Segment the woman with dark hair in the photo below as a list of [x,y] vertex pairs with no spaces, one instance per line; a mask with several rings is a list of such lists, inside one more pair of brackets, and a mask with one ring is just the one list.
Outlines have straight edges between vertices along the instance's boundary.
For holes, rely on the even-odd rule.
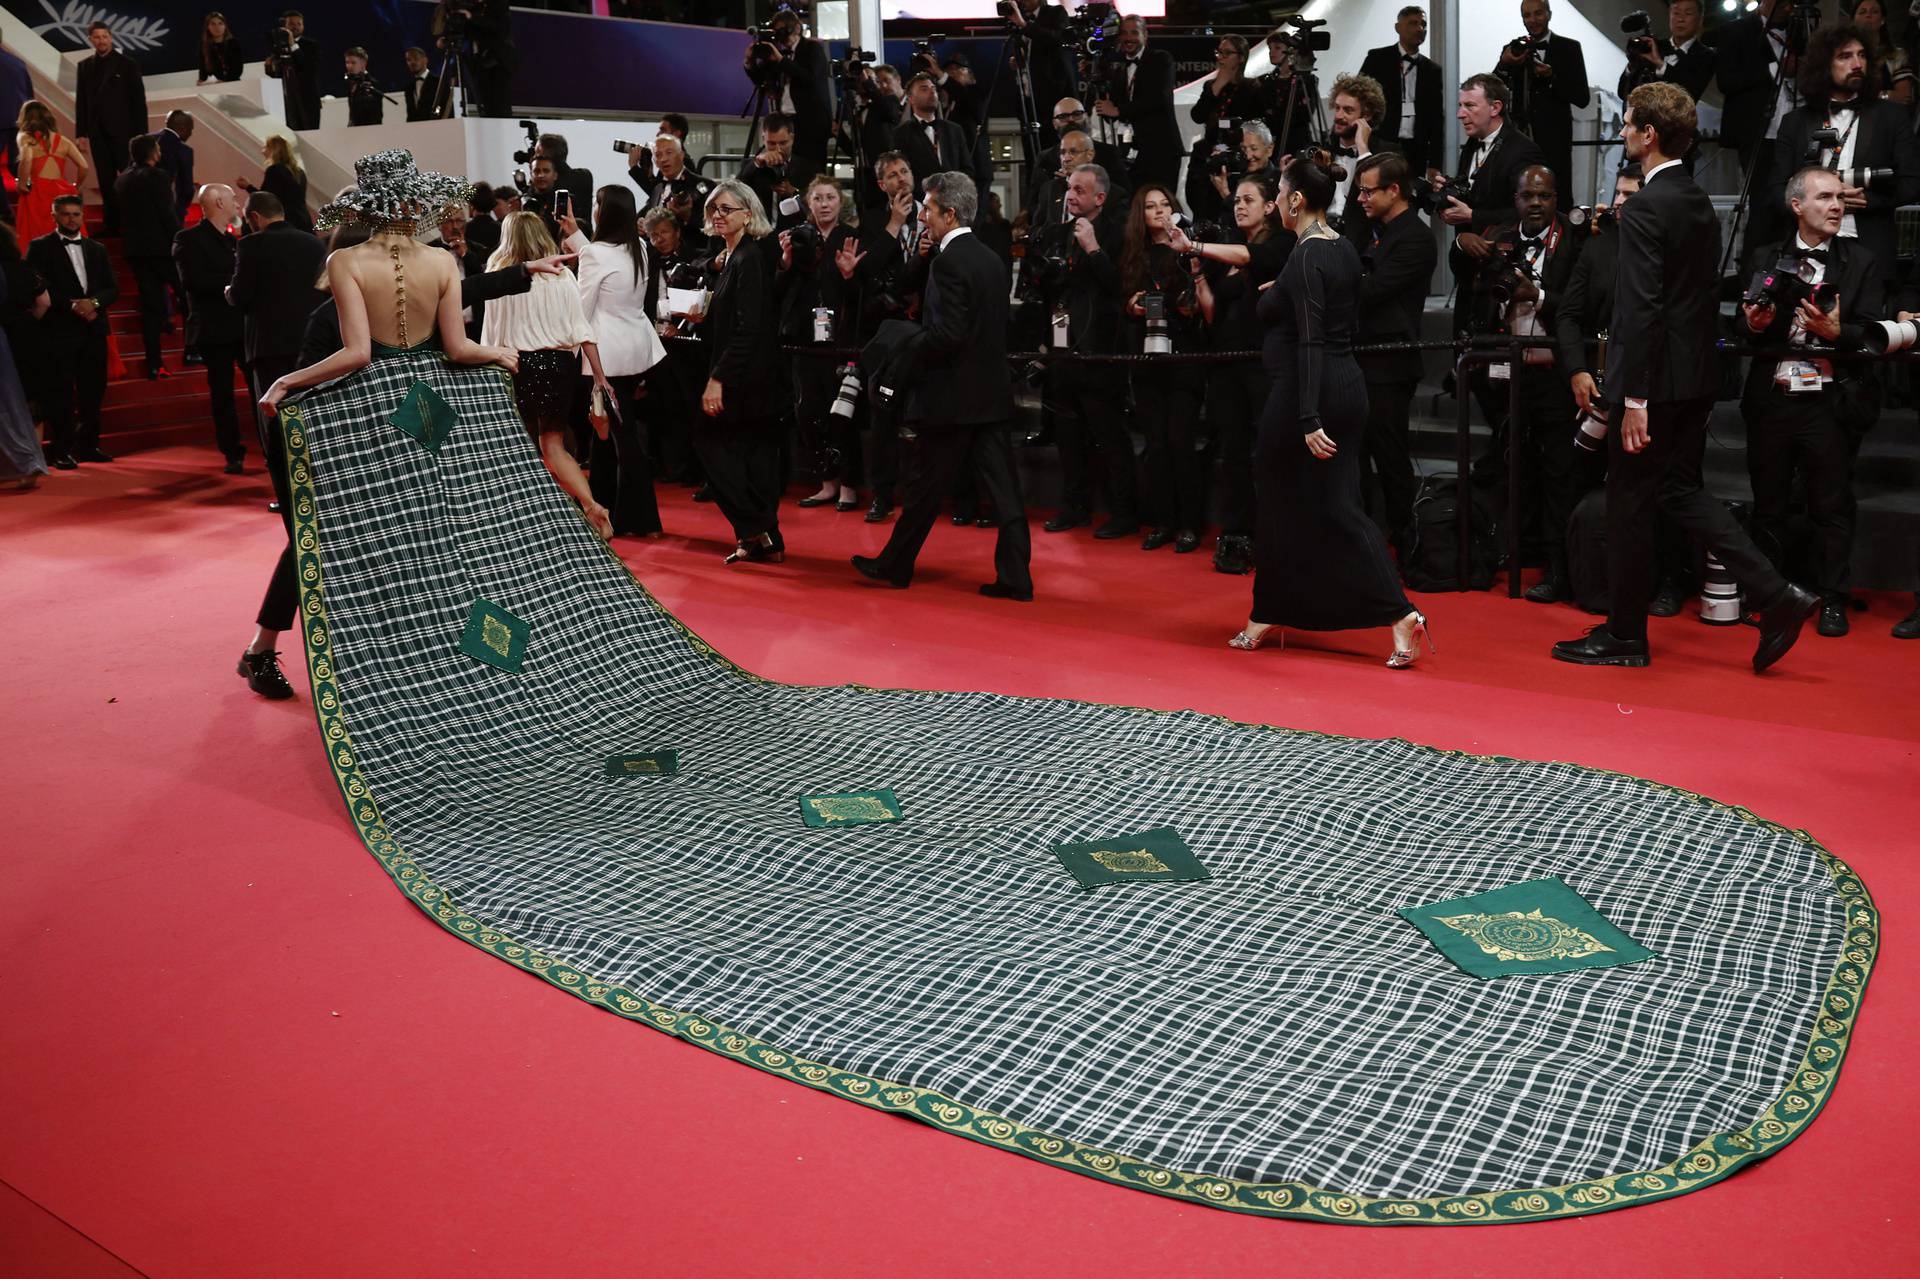
[[[51,112],[41,101],[30,99],[22,105],[16,121],[16,142],[14,152],[18,165],[16,176],[19,196],[15,217],[19,242],[22,246],[54,230],[53,202],[58,198],[76,195],[89,170],[88,161],[73,141],[58,132]],[[110,185],[115,177],[108,173],[102,177]]]
[[0,221],[0,486],[23,491],[35,487],[40,475],[49,473],[24,381],[38,365],[39,319],[50,307],[49,293],[37,273],[24,261],[11,227]]
[[[1888,30],[1885,0],[1858,0],[1850,21],[1872,33],[1880,54],[1876,90],[1879,96],[1911,108],[1916,98],[1916,73],[1907,49]],[[1913,24],[1909,19],[1909,33]]]
[[[1146,439],[1146,464],[1152,511],[1141,549],[1153,551],[1172,543],[1180,555],[1197,549],[1206,522],[1207,459],[1196,447],[1200,437],[1199,412],[1206,384],[1203,366],[1187,363],[1154,365],[1135,365],[1131,376],[1135,419]],[[1121,265],[1128,351],[1137,354],[1187,354],[1205,350],[1205,338],[1194,281],[1198,259],[1190,273],[1171,241],[1180,210],[1171,188],[1152,181],[1135,191],[1127,221]]]
[[[827,174],[811,179],[802,196],[807,223],[779,234],[780,264],[777,278],[781,338],[790,344],[857,345],[863,336],[860,323],[865,274],[860,269],[859,241],[837,181]],[[858,487],[862,466],[860,435],[862,396],[852,417],[832,413],[841,379],[841,362],[829,358],[801,357],[791,360],[800,438],[801,466],[821,487],[798,503],[805,509],[831,504],[847,513],[859,507]]]
[[1352,352],[1362,268],[1356,248],[1328,226],[1325,213],[1346,170],[1300,156],[1286,165],[1279,189],[1280,216],[1297,241],[1280,275],[1258,302],[1257,313],[1266,330],[1262,359],[1271,380],[1254,459],[1259,505],[1256,575],[1250,619],[1229,643],[1243,650],[1257,649],[1275,627],[1332,630],[1391,625],[1394,639],[1389,667],[1411,667],[1426,636],[1426,618],[1408,603],[1378,530],[1363,508],[1360,480],[1361,445],[1367,413],[1367,389]]
[[708,226],[720,246],[709,269],[710,300],[699,326],[708,352],[707,380],[700,398],[705,421],[694,426],[695,447],[704,465],[716,501],[732,526],[738,545],[725,562],[783,562],[784,542],[778,523],[778,503],[782,487],[779,471],[779,440],[772,420],[779,361],[776,329],[773,320],[775,255],[770,251],[772,228],[756,194],[738,179],[726,179],[714,185],[704,205]]
[[238,39],[232,32],[224,14],[214,10],[205,15],[200,43],[200,54],[197,84],[204,84],[210,81],[232,82],[240,79],[243,72],[244,60]]
[[1230,122],[1264,119],[1269,101],[1262,83],[1244,75],[1250,47],[1245,37],[1230,34],[1219,37],[1216,53],[1216,71],[1201,83],[1199,95],[1190,111],[1190,119],[1205,127],[1193,147],[1186,180],[1187,201],[1196,218],[1213,218],[1223,213],[1222,203],[1210,180],[1211,160],[1239,152],[1240,140]]
[[[1193,242],[1176,227],[1169,240],[1177,252],[1194,252],[1205,268],[1196,282],[1196,297],[1208,331],[1208,349],[1217,352],[1247,352],[1261,349],[1261,332],[1255,309],[1262,288],[1278,276],[1295,241],[1293,234],[1278,224],[1278,183],[1272,176],[1261,174],[1242,178],[1235,186],[1232,207],[1234,226],[1227,239]],[[1222,464],[1222,530],[1214,551],[1213,568],[1222,573],[1242,575],[1252,571],[1254,564],[1255,502],[1253,460],[1256,425],[1267,395],[1269,381],[1262,367],[1250,361],[1228,361],[1207,368],[1206,413],[1215,451]]]
[[615,536],[657,537],[663,532],[653,482],[653,463],[639,425],[641,381],[664,360],[665,350],[655,327],[661,278],[650,247],[640,236],[635,196],[626,185],[607,185],[596,192],[590,241],[571,214],[558,218],[566,251],[577,254],[578,287],[584,316],[592,332],[602,373],[612,390],[610,401],[591,406],[588,415],[596,436],[589,453],[590,487],[595,500],[609,508]]

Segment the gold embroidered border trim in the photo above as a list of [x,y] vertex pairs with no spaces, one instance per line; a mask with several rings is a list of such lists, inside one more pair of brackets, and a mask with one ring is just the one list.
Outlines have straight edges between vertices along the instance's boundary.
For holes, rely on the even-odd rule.
[[[360,771],[332,669],[311,461],[299,408],[283,404],[279,418],[289,464],[304,637],[315,712],[332,769],[361,840],[408,897],[447,931],[587,1002],[725,1057],[876,1110],[907,1115],[947,1132],[1105,1181],[1195,1203],[1256,1215],[1353,1224],[1500,1224],[1565,1218],[1649,1203],[1704,1188],[1783,1148],[1805,1130],[1832,1094],[1879,947],[1880,916],[1859,876],[1809,835],[1693,792],[1610,770],[1574,765],[1724,811],[1801,843],[1827,868],[1848,915],[1846,941],[1791,1084],[1747,1127],[1706,1137],[1669,1164],[1561,1185],[1428,1198],[1372,1198],[1291,1181],[1262,1183],[1183,1172],[1037,1130],[937,1092],[831,1067],[691,1013],[670,1009],[541,953],[467,914],[423,872],[392,836]],[[652,596],[619,556],[602,547],[699,654],[756,683],[772,683],[720,655]],[[1393,740],[1417,750],[1500,763],[1536,763]],[[1331,739],[1338,735],[1210,717],[1240,726]],[[1120,705],[1143,715],[1179,713]]]

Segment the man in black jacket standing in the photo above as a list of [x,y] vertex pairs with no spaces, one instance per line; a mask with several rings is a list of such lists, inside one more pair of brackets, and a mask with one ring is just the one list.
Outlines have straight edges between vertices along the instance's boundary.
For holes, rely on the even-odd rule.
[[1456,328],[1465,331],[1473,293],[1474,270],[1492,251],[1486,230],[1510,217],[1519,175],[1526,167],[1544,162],[1539,148],[1506,118],[1511,94],[1505,81],[1494,75],[1478,74],[1461,83],[1456,116],[1467,139],[1460,156],[1460,175],[1467,186],[1467,201],[1449,196],[1437,213],[1441,221],[1456,228]]
[[234,397],[234,380],[242,336],[242,318],[225,298],[225,288],[234,276],[235,239],[231,231],[235,210],[235,193],[231,187],[211,183],[198,193],[202,219],[173,236],[172,257],[187,303],[185,342],[199,352],[204,368],[217,444],[225,458],[227,474],[240,474],[246,450],[239,434]]
[[416,46],[407,48],[403,54],[406,76],[403,92],[406,121],[414,122],[437,118],[433,78],[430,73],[430,63],[425,50]]
[[1130,131],[1132,145],[1131,172],[1137,184],[1157,181],[1175,190],[1183,152],[1180,131],[1174,109],[1175,69],[1172,55],[1165,50],[1149,49],[1146,22],[1141,17],[1126,17],[1119,27],[1118,56],[1104,65],[1104,96],[1094,103],[1094,111],[1104,122],[1101,131],[1120,126]]
[[288,128],[295,130],[311,130],[319,127],[321,118],[321,52],[318,43],[304,35],[304,16],[297,10],[288,10],[282,16],[281,27],[285,34],[281,51],[272,52],[265,62],[266,74],[282,81],[283,112]]
[[915,188],[923,190],[927,179],[939,172],[971,169],[973,159],[970,140],[955,122],[941,116],[939,92],[934,78],[926,72],[917,72],[909,78],[907,85],[907,113],[893,133],[892,148],[906,157],[913,173]]
[[[1752,362],[1740,406],[1748,425],[1748,465],[1754,493],[1754,524],[1778,565],[1791,558],[1787,519],[1794,495],[1796,470],[1803,479],[1815,550],[1815,586],[1823,599],[1817,631],[1827,637],[1847,634],[1855,508],[1852,474],[1859,442],[1878,417],[1879,387],[1871,366],[1838,364],[1818,359],[1756,360]],[[1821,167],[1799,169],[1785,184],[1797,231],[1788,240],[1763,246],[1752,256],[1752,266],[1770,266],[1792,256],[1803,264],[1805,285],[1830,285],[1836,293],[1833,305],[1824,309],[1808,297],[1791,296],[1780,306],[1743,305],[1747,329],[1756,345],[1771,347],[1815,344],[1860,350],[1864,327],[1885,317],[1886,276],[1870,248],[1840,233],[1846,206],[1842,177]]]
[[[1410,205],[1408,192],[1414,176],[1407,158],[1396,152],[1376,152],[1361,161],[1354,182],[1355,197],[1370,229],[1362,254],[1363,270],[1358,306],[1360,343],[1412,343],[1420,340],[1422,312],[1438,254],[1429,225]],[[1401,547],[1410,528],[1416,485],[1409,444],[1409,411],[1422,371],[1422,357],[1418,351],[1358,357],[1367,385],[1369,406],[1362,477],[1367,489],[1379,492],[1388,538]]]
[[902,589],[911,583],[915,561],[963,464],[976,474],[983,510],[991,510],[998,522],[994,580],[979,586],[982,596],[1031,601],[1030,537],[1010,439],[1014,404],[1006,366],[1009,278],[1003,263],[970,230],[977,208],[977,191],[969,175],[945,171],[926,180],[922,208],[925,235],[938,245],[927,276],[922,328],[910,338],[900,358],[912,377],[903,420],[915,439],[904,507],[885,548],[877,557],[854,556],[852,563],[861,574]]
[[[224,293],[228,301],[244,318],[244,349],[248,372],[256,404],[277,379],[298,367],[297,359],[307,321],[321,297],[317,284],[327,252],[319,239],[286,223],[283,203],[269,192],[255,191],[248,196],[245,217],[251,233],[240,241],[235,252],[234,274]],[[265,456],[278,488],[284,485],[284,463],[277,433],[264,415],[257,415]],[[287,499],[285,492],[278,494],[283,507]]]
[[1652,589],[1656,510],[1663,509],[1727,568],[1759,609],[1759,641],[1752,661],[1756,672],[1767,669],[1790,649],[1819,599],[1783,577],[1701,482],[1706,426],[1721,380],[1717,350],[1719,226],[1712,202],[1680,165],[1698,127],[1694,102],[1675,84],[1648,84],[1629,97],[1622,134],[1628,158],[1642,164],[1646,182],[1619,218],[1620,251],[1606,384],[1609,398],[1621,406],[1609,435],[1607,526],[1611,613],[1585,637],[1555,644],[1553,657],[1576,664],[1642,667],[1649,663],[1646,620]]
[[1762,196],[1786,176],[1772,173],[1775,140],[1781,119],[1798,105],[1798,88],[1791,64],[1783,74],[1781,64],[1793,62],[1786,23],[1793,6],[1785,0],[1760,0],[1760,8],[1715,29],[1710,38],[1715,52],[1716,81],[1723,96],[1721,147],[1736,149],[1743,166],[1752,170],[1747,232],[1748,243],[1778,236],[1786,224],[1785,214]]
[[1437,170],[1444,149],[1443,74],[1439,64],[1419,52],[1429,33],[1425,8],[1413,4],[1400,10],[1395,26],[1397,43],[1368,51],[1360,72],[1378,82],[1386,98],[1386,111],[1372,140],[1376,149],[1401,151],[1416,178]]
[[103,204],[102,236],[114,237],[120,234],[120,210],[112,179],[127,166],[131,139],[148,131],[148,116],[144,84],[139,67],[131,58],[115,49],[113,36],[107,24],[95,21],[87,33],[95,55],[81,61],[76,68],[76,133],[88,142],[94,172],[100,176]]
[[[776,62],[783,70],[774,109],[794,120],[793,154],[796,171],[807,178],[824,169],[835,111],[831,63],[823,43],[803,35],[800,17],[791,10],[781,10],[770,21],[770,38]],[[771,219],[775,211],[770,207],[765,210]]]
[[1641,83],[1660,81],[1677,84],[1698,102],[1713,80],[1716,65],[1715,52],[1702,38],[1702,0],[1672,0],[1668,7],[1669,38],[1656,40],[1649,36],[1647,45],[1638,54],[1629,49],[1627,66],[1622,71],[1618,85],[1618,94],[1623,100]]
[[160,148],[160,167],[171,175],[174,186],[176,211],[183,220],[189,206],[194,202],[197,189],[194,173],[194,152],[189,143],[196,126],[191,114],[183,110],[173,110],[168,113],[163,127],[155,136]]
[[1495,71],[1513,86],[1513,122],[1529,133],[1555,175],[1559,191],[1573,191],[1571,110],[1588,106],[1591,97],[1582,49],[1578,41],[1550,33],[1551,8],[1547,0],[1523,0],[1520,13],[1527,32],[1525,40],[1517,40],[1504,47]]
[[53,203],[56,231],[33,240],[27,248],[26,260],[45,282],[52,304],[41,321],[46,330],[45,416],[51,439],[47,460],[56,469],[73,469],[76,462],[112,462],[99,446],[100,410],[106,384],[108,310],[119,297],[113,268],[103,244],[82,235],[83,204],[78,196],[60,196]]
[[132,140],[130,166],[113,181],[124,222],[123,250],[136,280],[148,379],[157,380],[172,376],[162,361],[161,334],[167,318],[167,295],[173,282],[172,243],[181,223],[175,207],[172,175],[159,166],[160,145],[153,135],[143,135]]

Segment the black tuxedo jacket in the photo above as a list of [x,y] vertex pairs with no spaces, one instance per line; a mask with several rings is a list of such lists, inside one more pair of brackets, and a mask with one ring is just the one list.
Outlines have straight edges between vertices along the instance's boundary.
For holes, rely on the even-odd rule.
[[721,382],[723,406],[719,421],[737,425],[763,425],[773,396],[779,357],[775,310],[774,278],[779,252],[777,237],[769,235],[758,240],[744,239],[721,270],[700,329],[708,350],[708,377]]
[[403,89],[406,120],[410,122],[436,118],[434,92],[436,80],[430,72],[418,77],[408,76]]
[[830,59],[824,44],[817,40],[802,38],[791,54],[792,62],[789,78],[794,106],[794,154],[816,164],[824,164],[827,158],[828,144],[836,108]]
[[320,113],[321,81],[321,48],[310,33],[300,38],[291,57],[285,59],[267,58],[266,73],[283,81],[283,99],[288,100],[288,114],[299,117],[303,108],[309,118],[317,121]]
[[1657,47],[1663,58],[1663,66],[1657,71],[1638,60],[1630,58],[1618,81],[1617,94],[1624,101],[1632,89],[1643,83],[1664,82],[1680,85],[1697,103],[1706,92],[1714,77],[1716,66],[1716,53],[1703,36],[1697,36],[1691,46],[1670,63],[1664,61],[1673,51],[1671,40],[1660,40]]
[[[1891,270],[1898,259],[1894,211],[1897,206],[1920,201],[1920,141],[1913,132],[1907,107],[1885,100],[1869,97],[1860,102],[1852,139],[1854,166],[1895,169],[1896,177],[1891,181],[1868,185],[1866,209],[1854,212],[1856,234],[1877,261]],[[1765,201],[1790,223],[1793,219],[1785,197],[1785,183],[1803,164],[1812,132],[1828,125],[1827,104],[1808,103],[1785,115],[1775,142]]]
[[1765,21],[1758,13],[1745,15],[1708,33],[1703,39],[1711,40],[1715,53],[1715,74],[1724,101],[1721,134],[1723,144],[1739,148],[1743,152],[1766,135],[1774,110],[1773,82],[1777,67],[1774,48],[1766,33]]
[[[1836,236],[1823,246],[1829,254],[1823,279],[1837,290],[1841,332],[1833,346],[1843,349],[1861,349],[1863,329],[1872,322],[1888,318],[1888,271],[1884,271],[1872,251],[1856,241]],[[1742,319],[1736,326],[1736,334],[1758,346],[1785,346],[1790,338],[1793,316],[1790,308],[1778,308],[1772,323],[1763,334],[1753,335]],[[1755,358],[1751,361],[1743,394],[1743,406],[1753,403],[1753,398],[1771,383],[1778,361]],[[1749,258],[1749,271],[1776,263],[1797,242],[1793,237],[1759,247]],[[1836,364],[1833,371],[1838,379],[1871,377],[1872,365]]]
[[225,299],[224,288],[233,279],[236,241],[204,220],[178,232],[173,238],[172,253],[178,275],[189,306],[184,333],[188,345],[239,345],[243,335],[241,315]]
[[187,207],[193,203],[197,190],[194,175],[194,153],[192,148],[170,129],[163,128],[156,135],[160,145],[159,167],[168,172],[173,179],[177,212],[184,218]]
[[[1493,139],[1492,149],[1471,184],[1468,202],[1473,212],[1473,220],[1462,228],[1485,234],[1488,228],[1514,218],[1515,192],[1520,175],[1526,168],[1545,163],[1542,151],[1535,141],[1519,131],[1512,122],[1507,122]],[[1484,143],[1477,139],[1468,142],[1461,151],[1459,171],[1463,178]]]
[[1678,164],[1658,172],[1623,206],[1618,223],[1618,260],[1606,377],[1608,396],[1615,403],[1632,397],[1657,403],[1714,399],[1722,383],[1721,367],[1714,344],[1718,333],[1720,227],[1710,198]]
[[[1094,141],[1094,162],[1106,169],[1110,184],[1109,203],[1126,204],[1133,184],[1130,171],[1123,153],[1111,143]],[[1060,151],[1057,145],[1041,152],[1034,166],[1026,202],[1030,208],[1039,198],[1043,185],[1054,179],[1060,166]]]
[[1150,174],[1176,174],[1183,148],[1173,102],[1176,69],[1172,55],[1164,49],[1148,48],[1141,53],[1132,88],[1128,89],[1125,60],[1115,56],[1106,68],[1105,93],[1119,110],[1119,119],[1132,125],[1136,158],[1134,167]]
[[1513,90],[1513,121],[1526,129],[1544,153],[1563,157],[1569,153],[1572,139],[1571,109],[1588,105],[1591,96],[1582,48],[1578,41],[1549,32],[1544,61],[1554,69],[1550,77],[1540,77],[1531,70],[1531,61],[1512,68],[1495,67],[1495,73],[1507,79]]
[[130,259],[149,258],[166,259],[170,257],[174,235],[180,228],[180,219],[175,206],[175,190],[172,175],[157,165],[134,164],[114,178],[114,187],[122,212],[124,238],[121,251]]
[[[670,197],[683,191],[692,193],[694,214],[697,219],[703,219],[705,202],[713,187],[713,182],[686,170],[679,177],[669,180],[650,172],[645,172],[638,166],[629,166],[628,176],[644,194],[639,206],[641,212],[665,205]],[[775,210],[766,210],[772,217]]]
[[956,236],[934,254],[927,276],[920,330],[910,338],[905,351],[915,375],[905,417],[930,427],[983,425],[1011,420],[1015,408],[1006,363],[1006,333],[1009,322],[1009,277],[1005,265],[987,245],[970,232]]
[[[1124,301],[1119,262],[1124,240],[1125,215],[1110,199],[1094,222],[1095,235],[1102,251],[1089,255],[1073,237],[1068,224],[1055,228],[1050,232],[1068,247],[1068,273],[1063,298],[1069,316],[1073,350],[1083,354],[1114,354],[1120,351],[1120,319]],[[1091,365],[1077,375],[1106,377],[1110,371]]]
[[1594,343],[1600,333],[1608,331],[1615,300],[1615,281],[1619,256],[1618,227],[1609,227],[1588,240],[1557,304],[1553,328],[1556,345],[1556,361],[1563,376],[1570,378],[1581,371],[1598,376],[1595,360],[1596,349]]
[[[1556,217],[1554,227],[1544,233],[1551,241],[1555,227],[1559,234],[1535,268],[1536,279],[1542,294],[1536,314],[1544,331],[1554,334],[1557,314],[1589,236],[1583,231],[1571,227],[1564,218]],[[1517,221],[1491,228],[1487,236],[1494,243],[1496,252],[1504,254],[1522,238]],[[1497,306],[1490,297],[1483,295],[1478,301],[1483,308],[1481,315],[1491,331],[1505,331],[1503,325],[1497,330],[1491,326],[1498,322]]]
[[968,136],[951,120],[939,117],[931,123],[939,140],[939,152],[937,157],[925,123],[908,112],[892,134],[892,148],[899,151],[907,158],[913,174],[916,196],[920,193],[925,178],[937,172],[955,170],[971,174],[973,166]]
[[[108,311],[119,295],[113,266],[104,246],[90,238],[81,242],[89,286],[84,292],[57,231],[32,240],[25,258],[45,283],[52,304],[42,321],[53,340],[104,339],[109,327]],[[83,321],[70,310],[70,303],[82,297],[93,297],[100,305],[94,321]]]
[[469,244],[477,247],[489,254],[498,247],[502,232],[502,224],[489,214],[476,214],[470,218],[466,228],[466,238]]
[[250,362],[263,358],[292,358],[299,352],[306,323],[321,296],[316,284],[325,263],[326,249],[316,237],[281,220],[241,239],[236,247],[234,275],[228,287],[228,300],[244,317],[245,358]]
[[77,65],[76,132],[81,139],[99,136],[129,139],[148,130],[147,100],[140,68],[132,59],[116,50],[103,57],[95,56],[84,59]]
[[[1363,268],[1358,304],[1360,342],[1412,342],[1420,340],[1422,316],[1429,285],[1438,256],[1430,225],[1412,208],[1386,224],[1368,223],[1369,237],[1360,245]],[[1419,351],[1362,358],[1362,368],[1379,377],[1419,380],[1423,363]]]
[[1424,55],[1416,55],[1413,136],[1400,137],[1400,123],[1403,107],[1403,84],[1400,49],[1398,43],[1368,51],[1360,71],[1378,82],[1384,91],[1387,108],[1371,142],[1374,150],[1399,150],[1407,159],[1415,177],[1423,175],[1429,166],[1439,167],[1445,139],[1444,96],[1444,75],[1438,63]]

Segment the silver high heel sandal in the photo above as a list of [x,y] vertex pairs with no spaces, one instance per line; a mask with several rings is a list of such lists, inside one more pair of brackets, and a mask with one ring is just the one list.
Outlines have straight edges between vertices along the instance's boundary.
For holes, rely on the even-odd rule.
[[1244,651],[1253,651],[1262,647],[1270,636],[1277,636],[1276,648],[1284,650],[1284,628],[1274,624],[1257,636],[1252,636],[1244,629],[1229,639],[1228,643],[1230,647]]
[[1434,646],[1425,615],[1416,610],[1413,614],[1414,620],[1413,647],[1409,649],[1395,649],[1384,664],[1391,669],[1403,669],[1413,666],[1420,655],[1420,643],[1425,642],[1428,652],[1437,656],[1437,650]]

